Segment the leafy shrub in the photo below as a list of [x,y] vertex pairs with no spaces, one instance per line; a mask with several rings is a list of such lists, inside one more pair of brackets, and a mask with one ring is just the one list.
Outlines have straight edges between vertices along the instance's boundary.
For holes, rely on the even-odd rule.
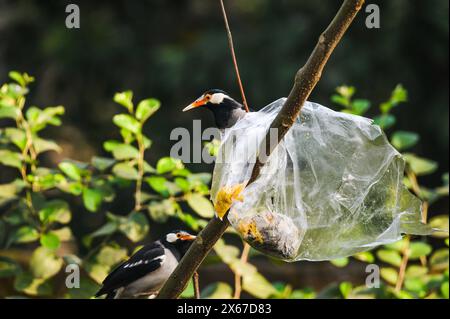
[[[180,160],[168,157],[161,158],[153,166],[144,158],[152,145],[152,140],[143,133],[143,127],[160,107],[160,101],[150,98],[134,104],[132,91],[116,93],[113,100],[123,107],[123,113],[113,116],[113,122],[118,128],[122,140],[105,140],[103,147],[111,157],[93,157],[89,164],[67,159],[52,167],[41,166],[41,156],[48,152],[61,152],[60,146],[53,141],[43,138],[41,133],[49,126],[59,126],[64,112],[63,106],[40,108],[26,105],[26,98],[34,78],[25,73],[11,72],[10,77],[13,81],[0,87],[0,120],[7,124],[0,131],[0,167],[14,171],[12,180],[0,185],[0,280],[12,283],[15,293],[0,291],[5,296],[19,294],[31,297],[44,296],[75,298],[90,298],[109,271],[133,252],[118,244],[125,240],[135,246],[147,239],[150,231],[150,222],[166,223],[169,218],[178,220],[194,231],[200,231],[214,214],[209,196],[210,173],[191,173]],[[236,276],[236,288],[224,282],[213,283],[202,290],[202,297],[215,298],[239,297],[241,289],[257,298],[373,297],[394,298],[448,298],[448,248],[433,249],[426,239],[414,240],[406,236],[402,241],[381,248],[376,251],[359,254],[351,258],[367,263],[381,263],[382,289],[368,289],[364,287],[354,287],[348,282],[336,284],[319,293],[309,288],[297,289],[286,283],[270,283],[247,259],[248,247],[243,251],[221,239],[214,248],[215,256],[208,256],[208,263],[224,262]],[[444,185],[431,190],[419,185],[417,177],[433,173],[437,168],[437,163],[410,153],[403,153],[408,164],[405,182],[424,202],[424,220],[427,219],[428,207],[440,198],[448,195],[448,173],[443,177]],[[380,114],[373,120],[385,130],[391,129],[396,121],[392,110],[407,100],[407,93],[401,86],[397,86],[388,101],[380,105]],[[371,102],[361,99],[352,99],[356,88],[341,86],[332,98],[333,102],[343,107],[345,112],[362,115],[369,110]],[[87,212],[102,215],[104,222],[99,228],[88,234],[80,233],[73,225],[72,216],[81,212],[73,207],[80,201]],[[419,136],[412,132],[396,131],[391,134],[391,142],[400,151],[406,151],[418,142]],[[133,209],[126,214],[114,214],[107,209],[109,203],[119,200],[130,189],[134,195]],[[65,266],[77,264],[82,271],[79,289],[69,289],[60,283],[64,280]],[[437,227],[448,228],[448,214],[432,217],[429,222]],[[345,267],[351,259],[347,258],[331,262],[338,267]],[[217,151],[218,142],[207,143],[208,150],[213,154]],[[193,297],[193,288],[190,283],[182,297]],[[448,247],[448,233],[436,233],[435,237],[445,240]],[[227,234],[238,236],[231,228]],[[258,253],[252,250],[251,256]]]

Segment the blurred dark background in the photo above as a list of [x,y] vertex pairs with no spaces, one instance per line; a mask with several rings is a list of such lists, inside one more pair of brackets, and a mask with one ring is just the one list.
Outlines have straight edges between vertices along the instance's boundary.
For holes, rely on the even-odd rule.
[[[37,78],[28,102],[42,106],[62,104],[66,107],[63,127],[49,129],[46,133],[60,143],[65,152],[47,159],[50,163],[66,157],[87,161],[95,154],[102,154],[102,141],[118,136],[110,118],[122,108],[112,102],[113,93],[132,88],[137,99],[155,97],[161,100],[163,107],[149,122],[146,130],[155,143],[148,155],[150,163],[167,154],[174,142],[169,140],[170,131],[177,126],[192,129],[192,118],[201,118],[205,127],[213,124],[211,116],[206,112],[181,113],[181,109],[208,88],[222,88],[235,97],[239,96],[218,1],[197,0],[69,1],[0,0],[0,82],[6,81],[9,70],[28,72]],[[395,109],[398,120],[397,129],[420,132],[421,142],[412,150],[420,155],[438,161],[440,165],[439,172],[421,180],[426,187],[441,185],[441,174],[448,171],[449,100],[448,91],[448,0],[366,1],[378,4],[381,10],[381,29],[369,29],[365,27],[366,14],[363,9],[329,61],[324,73],[310,100],[332,107],[330,97],[336,87],[343,84],[357,86],[357,97],[370,99],[374,104],[368,116],[376,114],[378,103],[385,101],[397,83],[402,83],[409,92],[409,102]],[[332,19],[341,2],[333,0],[320,1],[310,0],[227,0],[226,4],[242,76],[250,106],[257,109],[280,97],[288,95],[296,71],[306,61],[319,35]],[[79,4],[81,12],[81,29],[67,29],[65,7],[70,3]],[[192,164],[188,167],[194,171],[212,171],[212,166]],[[440,204],[440,211],[448,211],[448,200]]]

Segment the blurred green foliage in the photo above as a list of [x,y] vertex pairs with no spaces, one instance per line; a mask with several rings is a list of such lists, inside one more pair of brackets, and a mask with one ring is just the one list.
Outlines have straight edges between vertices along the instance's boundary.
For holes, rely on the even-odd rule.
[[[418,176],[430,175],[437,170],[438,164],[430,159],[422,158],[412,153],[405,153],[403,155],[407,164],[404,182],[412,192],[423,201],[422,209],[423,221],[430,223],[433,227],[447,231],[433,233],[433,237],[445,239],[446,248],[440,248],[433,251],[433,247],[425,239],[412,240],[408,235],[400,241],[377,249],[375,253],[367,252],[353,256],[357,260],[367,263],[376,263],[384,265],[380,270],[380,275],[384,281],[382,289],[369,289],[365,286],[353,287],[350,283],[346,282],[339,284],[339,294],[345,298],[353,298],[373,296],[384,298],[448,298],[449,269],[448,264],[449,252],[448,248],[448,230],[449,220],[448,215],[438,215],[433,217],[428,221],[429,206],[442,197],[448,196],[448,172],[442,176],[442,186],[432,189],[427,189],[419,185]],[[385,132],[391,136],[390,141],[397,150],[404,152],[414,147],[419,140],[419,134],[407,131],[397,131],[391,132],[397,120],[396,116],[392,114],[392,109],[408,101],[408,93],[403,86],[399,84],[395,87],[387,101],[380,103],[379,108],[380,114],[374,117],[374,124],[379,125]],[[341,86],[336,89],[336,94],[332,95],[331,100],[338,105],[344,108],[342,112],[358,115],[364,115],[371,106],[370,100],[362,99],[352,99],[357,89],[349,86]],[[344,267],[348,265],[349,257],[331,261],[336,267]]]
[[[114,95],[114,101],[124,107],[126,112],[115,115],[112,122],[119,128],[122,140],[108,140],[102,145],[113,157],[95,157],[88,163],[67,159],[58,164],[56,168],[47,168],[40,165],[39,156],[46,151],[60,151],[59,146],[53,141],[41,138],[38,133],[50,125],[60,126],[64,108],[60,106],[41,109],[25,106],[28,85],[35,80],[26,74],[11,72],[9,77],[16,82],[3,85],[0,92],[0,117],[12,120],[10,125],[0,130],[1,165],[17,169],[19,177],[9,183],[0,185],[0,220],[1,248],[0,277],[14,277],[14,287],[17,292],[32,296],[60,296],[80,298],[90,298],[108,273],[131,253],[114,241],[114,235],[119,234],[135,244],[145,239],[149,231],[149,218],[157,223],[166,223],[169,218],[177,218],[193,231],[199,231],[214,214],[212,204],[207,198],[211,177],[209,173],[191,173],[180,160],[169,157],[160,158],[154,167],[145,160],[145,154],[150,148],[153,141],[142,132],[147,120],[161,107],[157,99],[145,99],[134,105],[132,91],[121,92]],[[243,289],[257,297],[266,298],[276,292],[271,284],[249,263],[241,263],[238,258],[239,248],[227,245],[222,241],[218,245],[218,256],[243,278]],[[81,200],[87,211],[104,215],[103,224],[96,230],[79,238],[68,225],[73,217],[70,201]],[[54,280],[57,275],[63,273],[64,264],[77,264],[84,271],[80,288],[56,291]],[[105,203],[113,201],[124,188],[134,188],[134,207],[129,214],[114,214],[104,209]],[[31,255],[24,266],[8,254],[11,247],[30,250]],[[83,257],[63,244],[75,242],[84,246],[88,251]],[[210,288],[204,294],[218,294]],[[191,209],[188,213],[182,208],[183,204]],[[71,195],[67,201],[65,194]]]
[[[40,80],[29,93],[28,86],[34,78],[13,71],[10,76],[15,82],[2,87],[0,97],[0,295],[57,296],[84,298],[92,296],[101,280],[112,267],[133,251],[123,248],[138,245],[150,236],[154,239],[180,221],[197,232],[212,214],[207,198],[209,173],[193,173],[176,160],[165,157],[171,146],[167,138],[173,127],[191,125],[191,116],[202,117],[205,123],[212,123],[208,114],[192,113],[183,117],[178,116],[180,109],[207,88],[224,88],[235,97],[239,96],[231,63],[219,7],[214,1],[194,0],[168,1],[77,1],[81,9],[81,30],[69,30],[64,27],[66,1],[0,1],[0,77],[4,80],[9,69],[31,70]],[[381,9],[381,30],[367,30],[364,25],[365,15],[361,12],[333,56],[311,100],[327,105],[329,92],[339,83],[357,83],[360,91],[348,86],[339,87],[331,100],[345,112],[371,117],[386,130],[391,142],[408,161],[405,183],[432,208],[429,222],[440,228],[448,227],[448,173],[448,121],[448,1],[373,0]],[[243,80],[250,106],[256,109],[288,93],[295,72],[307,57],[319,33],[338,9],[339,1],[312,1],[230,0],[226,2]],[[322,291],[289,282],[270,283],[250,265],[239,263],[238,238],[231,230],[225,242],[219,242],[220,251],[207,259],[205,263],[219,265],[221,258],[237,273],[244,276],[244,290],[257,297],[298,298],[331,297],[335,298],[376,297],[383,298],[448,297],[448,238],[442,233],[429,239],[406,238],[400,248],[388,247],[332,262],[349,272],[355,264],[375,262],[383,266],[383,289],[367,290],[346,278]],[[82,266],[81,289],[67,289],[61,284],[64,265],[74,262]],[[202,297],[230,297],[236,292],[220,274],[212,284],[202,290]],[[148,91],[156,92],[166,106],[153,115],[159,103],[154,98],[134,104],[131,92],[113,93],[133,86],[137,95],[146,97]],[[409,95],[402,86],[398,86],[387,100],[375,107],[375,102],[395,85],[394,78],[401,81],[409,90],[410,99],[407,110],[402,110]],[[54,101],[66,105],[41,109],[25,105],[25,95],[39,105]],[[251,250],[254,264],[266,259]],[[213,154],[219,144],[213,142],[206,145]],[[198,165],[191,170],[209,171],[211,167]],[[184,293],[185,298],[194,295],[191,284]],[[316,274],[323,274],[322,265],[315,264]],[[283,267],[271,259],[270,267]],[[416,154],[425,154],[439,162],[422,157]],[[400,271],[405,273],[404,280],[399,280]],[[15,286],[15,292],[3,288]],[[63,113],[65,125],[60,126]]]
[[[6,120],[8,124],[0,130],[0,165],[16,171],[16,178],[0,186],[0,280],[12,278],[15,292],[6,296],[13,296],[17,293],[31,297],[44,296],[75,298],[90,298],[109,271],[133,252],[121,244],[124,240],[136,246],[146,239],[150,229],[150,221],[164,225],[171,219],[176,219],[192,231],[199,231],[215,213],[208,197],[211,176],[207,173],[194,173],[187,169],[181,161],[170,157],[161,157],[153,167],[145,158],[152,146],[152,141],[144,132],[144,127],[160,107],[160,102],[152,98],[135,103],[131,91],[116,93],[113,100],[122,107],[122,112],[113,116],[113,123],[117,126],[121,139],[104,141],[103,147],[112,156],[94,157],[87,163],[66,159],[52,167],[43,167],[40,162],[41,156],[47,152],[61,152],[60,145],[40,135],[49,126],[60,126],[65,107],[60,106],[41,108],[27,105],[26,98],[34,78],[26,74],[10,72],[11,82],[0,87],[0,119]],[[428,238],[416,239],[405,237],[402,241],[382,247],[373,252],[363,252],[352,257],[331,261],[337,267],[346,267],[353,259],[363,263],[380,265],[381,288],[368,288],[345,281],[334,284],[319,292],[309,288],[297,289],[287,282],[271,282],[260,273],[255,265],[242,256],[238,245],[219,240],[208,263],[223,263],[243,282],[240,289],[220,280],[208,285],[202,291],[203,298],[233,298],[240,294],[240,290],[257,298],[448,298],[448,218],[448,214],[433,216],[428,222],[435,227],[447,231],[434,233],[433,237],[446,244],[431,245]],[[420,186],[417,177],[433,173],[437,167],[437,163],[410,153],[405,153],[407,164],[405,184],[423,200],[424,221],[427,221],[429,207],[439,199],[448,195],[448,174],[444,175],[442,186],[430,189]],[[387,101],[380,104],[380,113],[373,121],[384,128],[399,151],[409,150],[420,138],[415,132],[391,131],[396,121],[391,109],[407,101],[407,91],[398,84]],[[369,110],[371,104],[368,100],[352,98],[356,92],[354,87],[340,86],[332,97],[333,102],[344,108],[344,112],[361,115]],[[83,217],[89,224],[90,216],[102,215],[102,224],[89,233],[80,232],[71,220],[76,217],[73,207],[81,203],[89,213]],[[65,265],[76,264],[82,269],[80,289],[69,289],[61,285]],[[129,212],[114,213],[108,210],[108,203],[120,200],[130,189],[135,200]],[[192,282],[182,295],[186,298],[193,297]],[[215,153],[218,143],[213,141],[207,146],[211,153]],[[392,117],[390,121],[378,121],[381,116]],[[227,233],[237,239],[237,233],[230,229]],[[250,256],[261,255],[252,249]],[[270,259],[274,267],[282,267]]]

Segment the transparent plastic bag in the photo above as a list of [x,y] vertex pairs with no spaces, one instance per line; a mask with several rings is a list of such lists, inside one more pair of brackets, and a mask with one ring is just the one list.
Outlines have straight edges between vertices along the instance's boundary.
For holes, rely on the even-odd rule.
[[248,243],[260,251],[286,261],[309,260],[327,260],[352,255],[379,245],[397,241],[405,233],[421,235],[429,234],[432,230],[421,222],[421,201],[407,190],[402,181],[404,174],[404,161],[400,154],[391,146],[379,126],[373,124],[371,119],[333,111],[316,103],[306,102],[299,118],[270,156],[256,181],[244,188],[250,177],[256,157],[256,152],[272,121],[281,109],[285,99],[279,99],[258,112],[250,113],[224,132],[213,175],[211,198],[217,208],[226,194],[236,193],[229,199],[231,207],[227,216],[232,225]]

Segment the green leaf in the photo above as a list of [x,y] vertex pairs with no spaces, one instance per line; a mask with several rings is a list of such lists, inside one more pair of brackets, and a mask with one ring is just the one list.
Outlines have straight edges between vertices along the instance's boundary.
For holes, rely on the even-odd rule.
[[50,296],[52,293],[52,287],[49,282],[44,279],[40,278],[34,278],[33,275],[27,272],[22,272],[15,278],[14,285],[14,289],[20,292],[22,292],[28,295],[37,296]]
[[184,178],[178,177],[174,179],[176,185],[184,192],[189,192],[190,188],[190,183]]
[[200,216],[204,218],[212,218],[214,215],[214,208],[211,202],[206,198],[202,195],[195,193],[191,193],[193,194],[186,194],[185,198],[189,206]]
[[399,267],[401,265],[402,259],[402,258],[399,252],[392,250],[381,249],[377,251],[377,257],[382,261],[391,265]]
[[421,278],[406,278],[404,284],[406,290],[417,293],[425,293],[426,287],[426,286]]
[[0,164],[7,166],[16,168],[20,170],[22,166],[22,155],[8,150],[0,150]]
[[239,255],[240,251],[236,246],[231,245],[227,245],[223,239],[219,239],[216,243],[213,248],[216,253],[221,259],[223,262],[229,265],[237,260]]
[[184,213],[180,211],[177,212],[177,217],[184,223],[193,230],[197,232],[200,228],[201,221],[203,221],[204,220],[199,221],[198,219],[194,217],[190,214]]
[[97,283],[101,283],[108,274],[112,268],[114,266],[125,259],[127,257],[127,253],[126,249],[118,247],[117,245],[108,245],[102,247],[97,255],[85,265],[86,270],[89,274]]
[[148,138],[146,136],[142,136],[143,144],[145,150],[149,149],[152,145],[152,141]]
[[113,168],[113,172],[115,175],[124,179],[131,180],[136,180],[139,178],[139,174],[136,168],[126,163],[117,163]]
[[368,263],[373,263],[375,262],[375,258],[373,254],[371,252],[367,251],[365,252],[358,253],[352,256],[354,257],[354,258],[360,261]]
[[119,225],[119,230],[129,238],[132,242],[137,242],[143,239],[147,234],[149,230],[149,225],[147,219],[143,213],[137,212],[132,212],[124,222]]
[[10,139],[14,145],[15,144],[22,152],[24,150],[27,141],[26,134],[23,130],[15,128],[6,128],[4,132],[5,132],[6,137]]
[[33,132],[37,132],[43,129],[48,125],[60,126],[61,122],[59,115],[65,114],[64,106],[48,107],[42,110],[38,108],[33,106],[28,109],[26,113],[26,117],[29,123],[30,128]]
[[126,114],[118,114],[113,117],[113,121],[118,127],[126,129],[130,131],[135,134],[139,133],[141,129],[141,124],[135,119],[130,115]]
[[429,255],[432,251],[432,247],[429,245],[423,242],[412,242],[409,247],[410,255],[409,253],[409,258],[412,260],[419,259],[420,257]]
[[189,280],[188,284],[181,294],[180,297],[183,298],[193,298],[195,293],[194,290],[193,279]]
[[10,83],[8,84],[3,84],[5,85],[1,86],[1,90],[0,93],[2,93],[3,97],[1,98],[8,100],[8,102],[12,102],[6,104],[15,104],[14,101],[10,101],[24,96],[29,92],[28,88],[26,88],[14,83]]
[[352,109],[356,115],[361,115],[365,114],[370,107],[371,106],[370,101],[363,99],[355,99],[352,104]]
[[408,266],[406,271],[405,276],[408,278],[412,278],[421,277],[427,274],[428,272],[428,268],[426,267],[414,265],[410,265],[412,266]]
[[116,140],[108,140],[103,143],[103,147],[106,151],[111,152],[118,146],[122,144],[122,143]]
[[101,190],[90,188],[84,188],[83,191],[83,201],[85,208],[91,212],[96,212],[99,208],[102,202],[103,198],[103,194]]
[[112,219],[114,220],[110,220],[105,224],[92,233],[88,235],[83,238],[83,243],[86,247],[90,247],[93,239],[97,237],[100,237],[110,235],[114,233],[118,230],[119,224],[119,220],[116,218]]
[[121,128],[120,131],[120,133],[123,139],[126,144],[130,144],[134,142],[136,139],[136,138],[135,134],[127,129],[123,128]]
[[393,105],[396,105],[403,102],[407,102],[408,100],[408,93],[406,89],[400,84],[398,84],[393,91],[391,95],[390,101],[391,101]]
[[133,101],[132,103],[133,96],[133,92],[131,91],[126,91],[124,92],[116,93],[114,96],[113,100],[117,103],[123,106],[131,113],[133,112]]
[[390,114],[384,114],[382,115],[376,116],[374,119],[374,124],[378,125],[384,130],[386,130],[393,126],[396,122],[396,117]]
[[6,257],[0,256],[0,278],[2,278],[14,276],[18,275],[20,273],[21,269],[20,265],[14,260]]
[[38,278],[47,279],[57,274],[60,270],[63,264],[62,258],[56,256],[54,251],[45,247],[39,247],[34,251],[30,261],[30,265],[33,275]]
[[441,231],[434,232],[431,236],[439,238],[445,238],[449,237],[449,216],[447,215],[439,215],[431,218],[428,224],[429,224],[430,227],[441,230]]
[[26,183],[22,180],[21,179],[17,179],[12,182],[7,184],[0,184],[0,206],[18,197],[19,196],[21,191],[26,187]]
[[352,86],[348,86],[344,85],[336,88],[336,92],[342,96],[348,99],[350,99],[356,92],[356,88]]
[[218,282],[211,284],[204,288],[201,293],[201,298],[204,299],[204,298],[209,299],[231,299],[232,297],[233,291],[231,287],[226,283],[224,282]]
[[345,257],[341,258],[335,259],[329,261],[335,266],[341,268],[347,266],[349,262],[349,259]]
[[63,227],[59,229],[57,229],[52,231],[52,233],[58,237],[60,241],[68,241],[72,239],[73,237],[73,235],[71,229],[68,227]]
[[60,154],[61,150],[61,149],[58,144],[53,141],[40,138],[35,138],[33,141],[36,152],[38,155],[45,152],[50,151],[54,151]]
[[169,194],[168,188],[167,188],[166,184],[167,180],[163,177],[159,176],[152,176],[148,178],[147,177],[146,181],[153,190],[159,193],[164,196],[168,196]]
[[397,250],[395,251],[401,252],[405,250],[408,247],[409,243],[407,239],[405,238],[402,239],[396,242],[390,244],[384,245],[385,248],[390,249]]
[[174,216],[179,209],[179,207],[177,203],[172,199],[164,199],[166,200],[158,201],[153,201],[149,203],[148,210],[149,214],[152,219],[153,220],[160,223],[163,223],[167,221],[168,217],[173,216]]
[[100,286],[94,281],[90,278],[85,276],[81,276],[79,288],[73,289],[69,289],[67,290],[67,294],[65,297],[72,299],[90,299],[99,290]]
[[9,74],[8,74],[11,79],[15,81],[22,86],[26,86],[26,82],[22,75],[22,74],[18,73],[20,72],[14,71],[10,71]]
[[431,268],[434,271],[442,271],[448,269],[449,265],[449,249],[447,248],[441,248],[434,252],[430,258],[430,262]]
[[71,214],[69,206],[65,201],[61,200],[53,200],[47,202],[43,208],[38,212],[39,218],[42,223],[46,224],[54,222],[58,222],[64,224],[70,223],[71,218]]
[[160,107],[160,103],[158,100],[154,99],[148,99],[141,101],[138,105],[136,112],[136,117],[139,121],[144,122],[157,111]]
[[211,156],[216,157],[218,154],[219,149],[220,145],[220,141],[216,139],[213,139],[212,141],[204,143],[204,147],[208,150],[208,152]]
[[100,251],[96,258],[98,262],[104,265],[113,266],[127,257],[127,254],[126,249],[119,247],[116,245],[111,245],[107,246],[104,246]]
[[417,133],[402,131],[397,131],[392,135],[391,140],[392,145],[397,149],[397,150],[402,151],[415,145],[416,145],[419,140],[419,136]]
[[211,181],[212,175],[209,173],[198,173],[196,174],[190,174],[187,176],[187,180],[191,183],[191,187],[200,184],[204,184],[206,185],[210,183]]
[[339,289],[343,297],[346,299],[349,297],[353,289],[353,287],[351,283],[349,282],[343,282],[339,284]]
[[111,167],[116,161],[113,159],[102,157],[94,156],[91,161],[92,165],[97,169],[100,171],[104,171]]
[[139,157],[139,153],[138,149],[131,145],[127,144],[120,144],[115,146],[112,152],[115,159],[120,160],[130,159],[134,159]]
[[49,249],[54,250],[58,249],[60,246],[60,241],[59,237],[55,234],[51,232],[49,233],[48,233],[41,235],[40,242],[42,246]]
[[449,299],[449,282],[447,281],[443,283],[442,284],[440,288],[441,292],[441,293],[445,299]]
[[267,279],[263,277],[260,273],[255,270],[253,273],[249,274],[243,275],[243,279],[242,288],[249,293],[258,298],[265,299],[276,293],[276,290]]
[[350,105],[350,101],[344,97],[340,95],[336,94],[335,94],[331,96],[331,101],[334,103],[344,107],[349,107]]
[[30,226],[21,226],[12,236],[12,241],[16,243],[27,243],[36,241],[39,237],[39,232],[34,228]]
[[389,267],[384,267],[380,269],[380,274],[383,279],[387,282],[393,285],[394,285],[397,283],[398,277],[398,273],[396,269]]
[[81,170],[74,164],[70,162],[63,162],[58,165],[58,166],[61,171],[69,177],[74,180],[79,181],[81,180]]
[[411,153],[404,153],[403,156],[409,166],[414,173],[418,176],[431,174],[437,170],[438,166],[437,162],[427,159],[419,157]]
[[23,87],[26,87],[29,83],[34,82],[34,77],[31,76],[26,73],[21,74],[20,72],[14,71],[10,71],[8,74],[8,75],[11,79],[15,81]]
[[182,169],[184,166],[181,161],[181,160],[169,157],[163,157],[157,162],[157,166],[156,169],[158,174],[163,174],[171,172],[176,169]]
[[19,114],[19,111],[17,107],[13,106],[1,106],[0,104],[0,119],[5,118],[9,118],[15,120],[16,120]]

